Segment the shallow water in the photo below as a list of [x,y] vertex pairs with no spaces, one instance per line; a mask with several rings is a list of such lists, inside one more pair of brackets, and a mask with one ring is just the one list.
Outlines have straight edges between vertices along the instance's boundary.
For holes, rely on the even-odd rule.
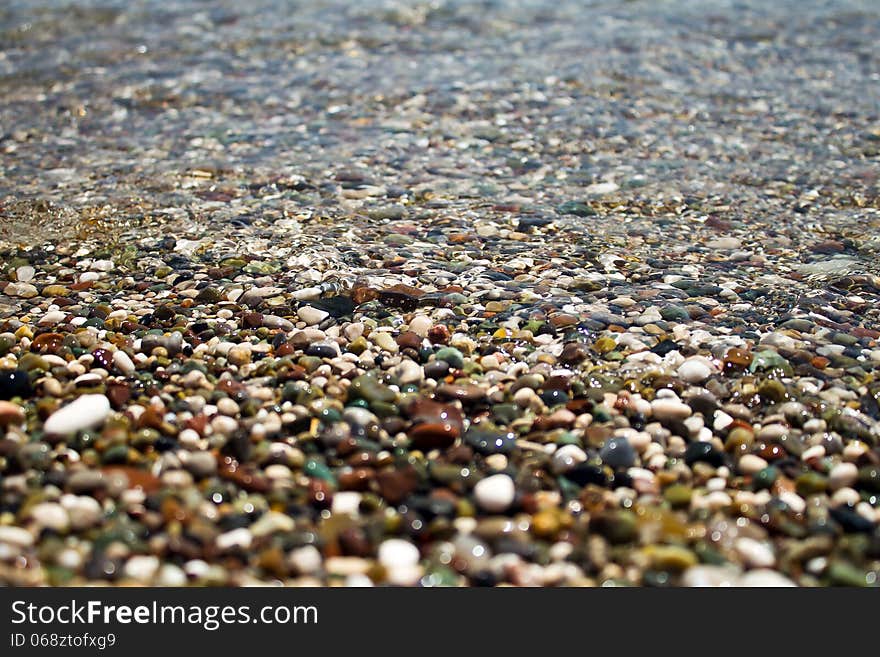
[[880,9],[874,2],[459,2],[253,2],[242,8],[231,2],[14,2],[0,8],[0,117],[3,157],[0,163],[0,193],[7,211],[19,202],[39,200],[76,208],[112,205],[120,217],[168,207],[202,209],[205,203],[186,174],[199,167],[210,169],[247,204],[247,186],[271,177],[302,176],[308,185],[307,205],[325,205],[321,190],[341,168],[363,167],[373,179],[401,186],[431,187],[457,208],[467,211],[515,192],[549,208],[595,182],[611,180],[649,196],[695,195],[748,203],[766,187],[827,188],[830,201],[849,192],[876,208],[876,178]]

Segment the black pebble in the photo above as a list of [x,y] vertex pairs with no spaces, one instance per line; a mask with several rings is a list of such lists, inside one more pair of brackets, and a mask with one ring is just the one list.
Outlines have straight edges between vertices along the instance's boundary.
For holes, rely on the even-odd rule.
[[847,533],[871,533],[874,529],[876,524],[857,513],[852,507],[846,506],[840,506],[836,507],[831,507],[829,510],[831,516],[843,529]]
[[685,451],[684,457],[685,461],[689,466],[699,462],[704,462],[715,467],[721,467],[724,463],[724,454],[716,449],[713,445],[707,442],[699,441],[688,445]]
[[9,400],[15,397],[30,397],[33,393],[33,389],[29,380],[27,373],[21,370],[8,371],[0,372],[0,399],[5,400]]
[[607,476],[604,470],[598,466],[586,463],[581,463],[565,473],[564,477],[581,486],[592,484],[603,486],[607,484]]

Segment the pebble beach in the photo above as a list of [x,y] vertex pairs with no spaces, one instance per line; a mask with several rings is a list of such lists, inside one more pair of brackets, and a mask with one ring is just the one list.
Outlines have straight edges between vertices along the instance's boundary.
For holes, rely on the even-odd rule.
[[880,5],[866,0],[618,1],[525,0],[161,2],[7,0],[0,9],[0,584],[24,586],[878,586],[880,550]]

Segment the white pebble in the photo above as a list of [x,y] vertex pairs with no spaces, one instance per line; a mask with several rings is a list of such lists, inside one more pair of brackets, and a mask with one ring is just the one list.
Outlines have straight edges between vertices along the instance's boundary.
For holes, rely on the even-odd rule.
[[789,491],[784,491],[779,494],[778,498],[784,502],[796,513],[803,513],[806,508],[806,503],[804,499],[796,493]]
[[831,501],[833,505],[845,505],[854,506],[861,501],[861,497],[857,490],[850,487],[843,487],[834,492],[831,497]]
[[391,334],[385,331],[374,331],[369,336],[371,341],[381,349],[390,353],[398,353],[399,347]]
[[831,489],[836,490],[846,487],[852,486],[858,479],[858,469],[855,464],[848,462],[841,462],[832,468],[829,474],[828,482]]
[[267,536],[277,532],[289,532],[293,530],[295,526],[294,520],[286,514],[275,511],[269,511],[261,516],[259,519],[250,526],[250,531],[253,536],[259,538]]
[[315,573],[322,567],[322,557],[317,548],[311,545],[307,545],[296,549],[291,552],[288,558],[288,563],[298,574],[303,575]]
[[227,550],[235,548],[239,548],[245,550],[249,548],[252,542],[253,536],[250,530],[246,528],[238,528],[217,536],[216,541],[217,547],[222,550]]
[[362,500],[362,494],[355,491],[341,491],[334,494],[332,500],[331,511],[333,515],[358,515],[360,504]]
[[165,564],[160,569],[155,582],[157,586],[164,587],[177,587],[184,586],[187,582],[187,577],[184,571],[174,564]]
[[558,474],[566,472],[570,470],[580,463],[585,462],[588,458],[586,453],[577,445],[570,444],[559,448],[554,453],[552,459],[552,467],[554,472]]
[[713,369],[709,360],[703,357],[695,356],[685,360],[679,367],[677,371],[679,377],[686,382],[694,384],[703,382],[711,376]]
[[503,512],[513,503],[515,496],[515,486],[513,480],[507,474],[496,474],[480,480],[474,487],[475,500],[480,507],[489,512]]
[[123,570],[124,575],[141,583],[146,584],[150,583],[152,579],[158,570],[160,565],[159,559],[155,556],[149,555],[134,555],[126,563]]
[[773,570],[765,569],[758,569],[747,572],[735,582],[737,587],[795,587],[796,584],[783,575]]
[[30,510],[30,515],[37,527],[41,529],[46,528],[59,532],[64,532],[69,528],[70,522],[69,516],[67,512],[60,504],[52,502],[45,502],[34,505]]
[[74,529],[81,530],[99,524],[103,517],[103,510],[99,503],[93,498],[86,495],[81,496],[70,494],[66,494],[61,497],[60,502],[69,515],[71,525]]
[[424,371],[422,366],[412,360],[406,359],[394,368],[393,374],[402,385],[421,382],[424,378]]
[[755,474],[768,467],[768,462],[764,459],[756,455],[750,454],[745,454],[740,459],[738,465],[739,471],[744,474]]
[[738,537],[734,543],[734,549],[747,566],[755,568],[769,568],[775,565],[776,561],[775,555],[771,547],[767,544],[752,538],[744,537]]
[[127,375],[128,375],[134,372],[136,368],[134,363],[127,353],[121,350],[116,350],[113,355],[113,361],[115,366],[122,372]]
[[726,565],[722,566],[708,565],[699,565],[690,567],[686,570],[682,577],[682,585],[686,587],[729,587],[734,586],[740,574],[739,569]]
[[62,322],[68,314],[58,310],[53,311],[49,311],[42,316],[38,322],[39,326],[53,326]]
[[16,277],[19,282],[25,283],[29,282],[34,278],[35,274],[35,268],[29,265],[24,266],[16,268]]
[[111,409],[109,401],[103,394],[90,394],[81,396],[69,404],[59,409],[48,418],[44,425],[45,434],[56,435],[68,435],[73,434],[82,429],[93,428],[101,425],[110,413]]
[[304,306],[297,309],[297,314],[299,318],[309,326],[317,325],[322,321],[329,316],[328,312],[309,306]]
[[24,548],[33,545],[34,541],[34,536],[27,530],[19,527],[9,526],[0,526],[0,542],[20,548]]
[[713,428],[717,431],[722,431],[731,425],[733,421],[732,417],[723,411],[719,410],[715,410],[713,418]]
[[400,539],[386,539],[378,548],[378,562],[387,568],[411,567],[417,565],[419,561],[420,555],[418,548],[410,542]]
[[658,398],[651,402],[652,415],[659,420],[677,419],[682,420],[688,417],[692,414],[692,409],[687,405],[676,399],[666,398]]
[[410,322],[409,329],[418,335],[423,338],[427,336],[428,332],[433,326],[433,321],[427,315],[416,315]]

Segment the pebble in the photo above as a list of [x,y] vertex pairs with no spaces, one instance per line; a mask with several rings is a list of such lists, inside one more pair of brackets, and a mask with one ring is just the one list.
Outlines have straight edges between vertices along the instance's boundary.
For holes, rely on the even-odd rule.
[[329,316],[329,313],[323,310],[309,306],[302,306],[297,311],[298,317],[309,326],[316,326]]
[[121,350],[116,350],[113,355],[113,362],[118,369],[125,375],[130,375],[136,371],[136,366],[127,353]]
[[322,567],[323,563],[323,559],[321,554],[316,547],[310,545],[291,550],[288,560],[289,564],[296,573],[303,575],[316,574]]
[[214,475],[217,470],[217,460],[213,453],[205,451],[196,451],[192,452],[186,452],[181,454],[181,462],[188,472],[198,479],[200,479]]
[[409,330],[413,332],[422,338],[426,338],[430,329],[433,327],[433,322],[429,316],[425,315],[417,315],[411,319],[409,325]]
[[70,524],[74,530],[83,530],[100,524],[104,517],[104,513],[102,508],[98,501],[91,497],[83,495],[76,495],[69,494],[61,496],[60,503],[69,516]]
[[8,401],[0,400],[0,428],[15,424],[20,424],[25,418],[25,414],[22,408],[16,404]]
[[34,544],[35,540],[34,536],[26,529],[14,526],[0,526],[0,543],[5,543],[13,546],[17,548],[22,549],[29,547]]
[[638,457],[636,451],[627,439],[622,437],[618,438],[608,438],[605,444],[600,450],[599,455],[603,462],[615,469],[624,469],[634,466]]
[[507,474],[495,474],[478,481],[474,489],[475,500],[480,508],[492,513],[499,513],[508,509],[514,501],[516,491],[513,480]]
[[684,361],[678,368],[677,372],[679,377],[683,380],[691,384],[702,383],[712,375],[713,369],[710,362],[706,359],[701,357],[692,357]]
[[223,551],[234,549],[248,550],[253,540],[253,536],[250,530],[242,527],[243,528],[234,529],[218,536],[216,540],[217,548]]
[[123,569],[123,575],[145,585],[150,584],[161,566],[158,557],[151,555],[134,555],[128,559]]
[[720,566],[712,565],[696,565],[687,569],[682,576],[682,585],[688,587],[728,587],[737,586],[741,573],[736,567],[729,565]]
[[768,463],[765,459],[753,454],[745,454],[740,459],[738,463],[738,470],[744,474],[754,475],[768,467]]
[[682,420],[690,416],[693,412],[690,406],[676,399],[664,398],[651,401],[651,406],[652,416],[659,420]]
[[776,558],[771,547],[765,543],[748,537],[738,537],[734,543],[734,549],[739,556],[748,567],[757,568],[770,568],[774,566],[776,562]]
[[797,586],[794,582],[784,575],[776,571],[762,568],[749,571],[744,574],[736,581],[735,586],[752,588],[767,587],[780,588]]
[[587,461],[588,457],[584,450],[576,445],[564,445],[554,452],[552,460],[554,473],[562,474],[570,470],[578,464]]
[[838,490],[846,487],[850,487],[857,482],[859,474],[856,465],[850,462],[841,462],[834,466],[830,471],[828,475],[828,484],[831,490]]
[[387,568],[395,568],[416,566],[420,559],[420,554],[418,548],[410,542],[400,539],[387,539],[380,544],[378,550],[378,559],[381,564]]
[[82,430],[100,426],[110,414],[110,403],[106,396],[101,394],[87,394],[79,397],[77,399],[56,411],[44,422],[44,432],[49,435],[70,435]]
[[50,529],[57,532],[62,533],[66,532],[70,525],[70,519],[68,513],[61,504],[50,502],[44,502],[33,506],[30,510],[30,515],[37,527],[41,529]]

